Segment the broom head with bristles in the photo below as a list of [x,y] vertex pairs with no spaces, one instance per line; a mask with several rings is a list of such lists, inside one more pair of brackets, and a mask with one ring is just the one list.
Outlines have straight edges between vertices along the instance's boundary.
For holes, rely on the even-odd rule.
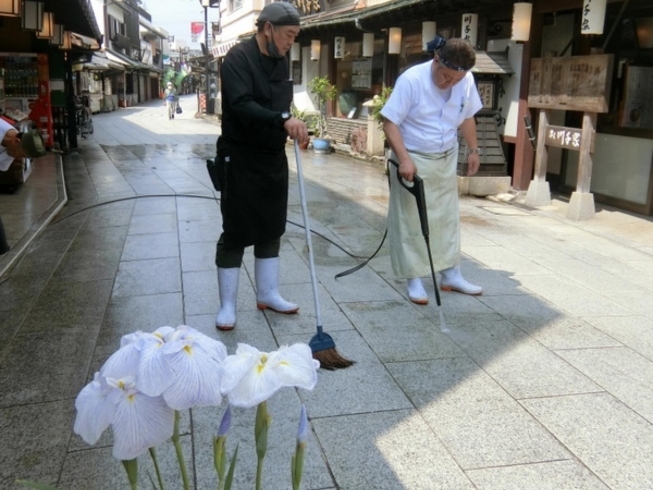
[[323,332],[321,328],[318,328],[318,333],[310,340],[309,345],[312,351],[313,358],[319,361],[321,367],[327,370],[331,370],[347,368],[355,363],[355,361],[349,360],[341,356],[337,351],[335,347],[335,343],[330,335]]

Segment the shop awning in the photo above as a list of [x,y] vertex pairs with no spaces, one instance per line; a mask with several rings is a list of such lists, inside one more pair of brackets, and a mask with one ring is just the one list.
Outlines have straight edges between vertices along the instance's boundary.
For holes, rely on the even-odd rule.
[[341,8],[322,12],[301,18],[301,29],[307,29],[350,22],[354,22],[357,17],[359,17],[362,12],[369,9],[360,8],[356,10],[356,4],[351,4]]
[[137,63],[124,57],[118,55],[108,50],[107,50],[105,54],[113,66],[111,67],[117,68],[122,70],[133,69],[140,67]]
[[214,58],[224,57],[229,50],[230,49],[239,42],[237,38],[229,41],[221,43],[211,47],[210,51]]
[[96,19],[94,11],[90,0],[44,0],[44,11],[53,12],[57,23],[63,24],[66,30],[81,34],[93,38],[99,42],[102,38]]
[[483,51],[476,51],[476,65],[471,69],[472,73],[498,75],[510,75],[514,74],[514,70],[512,68],[503,52],[496,52],[490,53]]
[[81,68],[92,71],[103,71],[111,69],[111,64],[106,57],[95,54],[93,54],[91,58],[88,62],[81,64]]
[[72,44],[85,49],[93,50],[97,50],[101,47],[99,42],[94,38],[82,35],[75,32],[71,32],[72,40]]
[[425,3],[428,1],[433,2],[438,0],[394,0],[379,5],[368,7],[359,7],[357,3],[336,10],[332,10],[301,18],[301,25],[302,29],[309,29],[329,26],[346,23],[355,23],[362,20],[367,20],[375,16],[392,12],[399,9],[409,8],[415,5]]

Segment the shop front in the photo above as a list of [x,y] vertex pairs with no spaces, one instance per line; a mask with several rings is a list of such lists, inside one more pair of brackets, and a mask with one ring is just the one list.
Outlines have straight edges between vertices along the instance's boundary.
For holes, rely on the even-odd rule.
[[[584,7],[582,1],[567,2],[562,6],[542,1],[535,4],[530,51],[533,59],[540,58],[558,60],[571,56],[594,56],[609,55],[612,61],[607,72],[608,88],[604,94],[606,109],[597,113],[589,170],[583,166],[580,153],[572,149],[556,148],[548,152],[546,178],[553,190],[568,194],[574,192],[583,184],[583,173],[589,172],[589,192],[593,194],[595,201],[646,215],[653,215],[653,182],[651,169],[653,164],[653,4],[648,0],[632,0],[623,2],[592,2],[591,9]],[[551,111],[550,124],[574,128],[583,126],[583,112],[592,112],[592,107],[587,104],[573,110],[564,110],[564,106]],[[544,109],[532,110],[534,121]],[[569,88],[561,88],[562,95],[568,96]],[[585,84],[588,91],[593,84]],[[529,96],[534,91],[529,87]]]
[[[507,78],[518,79],[521,65],[508,59],[512,2],[495,1],[493,6],[479,1],[470,11],[470,2],[429,2],[422,0],[399,0],[361,8],[356,4],[341,6],[339,11],[334,10],[333,4],[329,5],[329,12],[306,16],[302,21],[302,31],[300,35],[301,57],[296,63],[303,68],[296,73],[308,80],[317,75],[327,75],[337,89],[337,96],[330,109],[329,134],[336,141],[350,144],[356,153],[382,154],[383,148],[373,143],[378,140],[379,125],[368,121],[374,97],[382,95],[384,87],[392,87],[400,74],[409,67],[430,59],[431,55],[427,53],[426,44],[438,34],[446,38],[468,36],[477,49],[478,69],[474,70],[477,80],[491,98],[484,115],[488,118],[487,125],[483,123],[479,140],[486,141],[490,150],[482,155],[484,173],[493,176],[506,176],[509,166],[504,155],[508,153],[503,139],[506,132],[515,132],[517,93],[513,90],[504,90],[512,85]],[[295,102],[310,108],[310,96],[306,94],[305,84],[297,83],[295,75]],[[486,48],[496,41],[502,41],[501,45],[492,48],[500,53],[486,53]],[[373,144],[362,145],[360,139],[366,139]],[[364,145],[367,151],[360,151]]]
[[66,3],[47,3],[27,0],[0,3],[0,62],[3,74],[4,96],[0,102],[0,115],[21,128],[27,124],[40,130],[49,147],[59,146],[63,150],[77,145],[74,115],[72,62],[83,53],[91,51],[75,41],[81,38],[92,40],[95,46],[99,46],[100,33],[92,10],[87,0],[76,0]]

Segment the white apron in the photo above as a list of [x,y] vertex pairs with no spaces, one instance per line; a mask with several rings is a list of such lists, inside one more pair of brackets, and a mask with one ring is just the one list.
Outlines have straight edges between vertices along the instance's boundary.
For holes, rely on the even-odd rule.
[[[460,260],[460,232],[458,194],[456,171],[457,164],[458,146],[444,153],[438,153],[431,155],[409,152],[411,158],[418,170],[418,175],[423,179],[429,226],[429,239],[435,272],[457,265]],[[395,166],[390,164],[390,199],[388,213],[388,233],[391,262],[395,276],[402,278],[417,278],[431,275],[426,243],[421,230],[416,198],[399,183]],[[391,152],[391,158],[398,162],[395,155]]]

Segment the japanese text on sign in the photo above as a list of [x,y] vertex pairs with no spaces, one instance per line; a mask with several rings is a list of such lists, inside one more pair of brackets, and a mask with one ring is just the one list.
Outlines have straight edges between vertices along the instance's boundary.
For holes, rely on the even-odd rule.
[[478,14],[470,13],[466,13],[462,15],[462,38],[466,41],[475,46],[477,41],[478,19]]
[[593,0],[587,0],[583,6],[582,17],[581,31],[586,31],[590,29],[590,25],[589,18],[591,13],[592,1]]
[[477,85],[478,90],[484,109],[492,109],[494,105],[494,84],[491,82],[478,82]]
[[581,129],[556,126],[547,126],[545,145],[580,151],[581,142]]

